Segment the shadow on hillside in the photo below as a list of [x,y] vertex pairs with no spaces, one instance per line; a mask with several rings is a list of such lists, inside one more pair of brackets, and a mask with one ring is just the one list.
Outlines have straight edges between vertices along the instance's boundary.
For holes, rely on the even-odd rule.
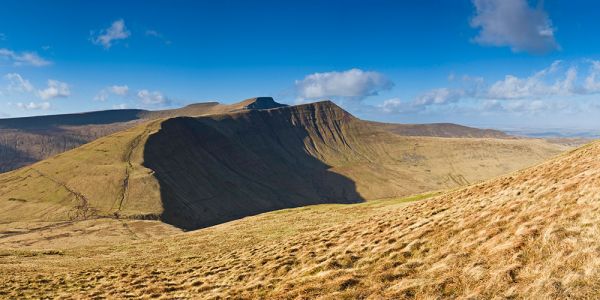
[[0,140],[0,160],[3,164],[0,164],[0,173],[9,172],[7,171],[13,170],[20,167],[24,165],[31,164],[37,160],[28,154],[15,148],[15,146],[7,145],[3,144]]
[[155,171],[155,176],[159,180],[164,211],[160,218],[165,222],[187,230],[197,229],[268,211],[325,203],[354,203],[365,201],[357,192],[353,180],[329,171],[329,166],[305,152],[304,141],[309,138],[309,133],[304,127],[291,125],[287,116],[272,117],[253,110],[245,117],[197,118],[175,118],[163,122],[161,130],[148,138],[144,154],[144,165]]

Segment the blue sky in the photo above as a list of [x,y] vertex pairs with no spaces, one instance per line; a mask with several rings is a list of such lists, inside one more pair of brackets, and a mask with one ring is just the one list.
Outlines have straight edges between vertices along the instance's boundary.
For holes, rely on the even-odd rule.
[[101,1],[16,1],[6,0],[0,11],[0,115],[7,117],[74,112],[127,107],[132,108],[160,109],[213,100],[229,103],[256,96],[272,96],[281,102],[293,104],[330,98],[361,118],[401,123],[452,122],[476,126],[506,128],[598,128],[600,120],[600,41],[592,35],[600,25],[595,13],[600,7],[593,1],[548,0],[543,3],[523,0],[389,1],[378,0],[366,1]]

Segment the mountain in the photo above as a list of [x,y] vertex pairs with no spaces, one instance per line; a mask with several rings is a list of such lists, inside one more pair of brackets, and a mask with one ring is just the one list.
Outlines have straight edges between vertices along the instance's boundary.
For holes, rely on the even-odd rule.
[[[175,109],[152,111],[136,109],[112,110],[82,113],[19,118],[0,119],[0,173],[16,169],[72,149],[102,137],[137,125],[152,120],[182,116],[199,116],[249,110],[277,108],[286,106],[276,102],[270,97],[256,97],[232,104],[221,104],[217,102],[198,103]],[[474,128],[453,124],[394,124],[374,122],[370,122],[373,127],[377,127],[404,136],[414,136],[492,138],[514,138],[500,131]]]
[[259,97],[245,100],[239,103],[229,105],[212,102],[192,104],[182,108],[157,111],[151,111],[135,109],[114,110],[80,113],[18,118],[0,119],[0,173],[13,170],[77,147],[101,137],[129,128],[146,121],[150,120],[180,116],[195,116],[251,109],[260,109],[284,106],[275,102],[269,97]]
[[520,299],[598,299],[598,264],[600,205],[598,200],[600,177],[600,143],[593,143],[524,170],[441,194],[428,194],[402,199],[384,200],[348,205],[322,205],[272,212],[166,238],[106,247],[45,251],[6,250],[0,257],[0,293],[9,297],[44,297],[75,293],[84,297],[150,297],[155,294],[174,298],[253,298],[278,299],[330,297],[340,299],[372,298],[391,299],[442,299],[451,298],[488,299],[496,297]]
[[324,203],[356,203],[368,200],[403,196],[426,191],[454,188],[502,174],[539,162],[562,151],[565,147],[537,140],[483,139],[460,139],[425,137],[403,137],[374,126],[353,116],[329,101],[256,110],[246,108],[259,101],[236,106],[233,112],[195,117],[159,118],[145,122],[20,169],[0,175],[0,219],[4,222],[29,221],[68,221],[104,218],[159,220],[186,230],[204,227],[272,210]]
[[470,127],[449,123],[417,124],[397,124],[372,122],[373,125],[383,128],[397,134],[405,136],[428,136],[443,137],[466,138],[515,138],[501,131],[490,129],[482,129]]

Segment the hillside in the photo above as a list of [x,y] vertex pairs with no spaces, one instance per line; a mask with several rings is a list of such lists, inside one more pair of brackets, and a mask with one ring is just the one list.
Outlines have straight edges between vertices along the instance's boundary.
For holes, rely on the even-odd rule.
[[[232,104],[221,104],[217,102],[198,103],[175,109],[152,111],[136,109],[112,110],[82,113],[19,118],[0,119],[0,173],[16,169],[53,156],[75,148],[104,136],[127,129],[147,121],[163,118],[171,118],[181,116],[200,116],[248,110],[267,109],[286,106],[275,102],[271,97],[256,97]],[[507,138],[511,137],[499,131],[478,129],[452,124],[392,124],[373,122],[368,122],[374,127],[405,136],[423,136],[444,137]]]
[[325,102],[261,110],[245,110],[219,115],[158,119],[96,140],[83,146],[26,167],[0,175],[0,220],[4,222],[27,221],[33,222],[81,220],[93,218],[115,218],[160,220],[184,229],[196,229],[272,210],[323,203],[352,203],[456,187],[493,177],[539,162],[562,151],[563,147],[537,140],[457,139],[418,137],[402,137],[374,127],[354,117],[331,102]]
[[134,109],[112,110],[82,113],[18,118],[0,119],[0,173],[16,169],[80,146],[96,139],[134,126],[143,122],[156,119],[180,116],[196,116],[252,109],[260,109],[278,107],[283,106],[268,97],[259,97],[245,100],[241,102],[229,105],[215,102],[199,103],[176,109],[153,111]]
[[466,138],[515,138],[501,131],[489,129],[482,129],[470,127],[449,123],[416,124],[394,124],[388,123],[370,122],[375,126],[388,130],[391,132],[404,136],[426,136],[443,137]]
[[2,276],[1,293],[8,296],[54,296],[73,293],[86,297],[134,297],[160,295],[179,298],[295,298],[326,298],[337,299],[374,298],[399,299],[458,298],[486,299],[495,297],[549,299],[593,299],[599,297],[597,284],[600,280],[597,255],[600,243],[597,237],[600,224],[598,194],[600,179],[600,143],[595,143],[554,158],[548,162],[485,182],[439,195],[423,195],[410,198],[378,201],[349,205],[323,205],[273,212],[163,239],[109,247],[81,248],[64,252],[5,250],[0,259]]

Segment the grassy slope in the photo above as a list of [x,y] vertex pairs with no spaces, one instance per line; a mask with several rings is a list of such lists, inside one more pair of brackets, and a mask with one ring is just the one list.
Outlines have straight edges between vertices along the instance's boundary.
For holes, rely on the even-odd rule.
[[383,298],[492,298],[497,296],[511,298],[599,298],[600,264],[598,258],[600,223],[599,185],[600,181],[600,142],[563,155],[543,164],[479,184],[408,204],[403,200],[381,201],[350,205],[324,205],[273,212],[159,240],[99,248],[81,248],[58,254],[6,250],[0,261],[4,294],[19,297],[30,295],[56,295],[73,293],[88,296],[136,297],[158,295],[195,298],[213,298],[231,295],[241,298],[324,298],[328,299]]
[[[265,260],[264,270],[276,268],[294,252],[282,256],[270,251],[259,253],[265,244],[269,248],[288,243],[291,237],[319,236],[322,230],[356,222],[365,222],[380,213],[392,211],[413,201],[425,199],[437,193],[430,193],[403,198],[380,200],[351,205],[327,204],[291,209],[286,209],[251,217],[194,232],[153,241],[122,243],[111,243],[107,246],[47,248],[38,242],[27,250],[6,245],[0,249],[0,287],[0,295],[21,297],[39,295],[53,296],[78,294],[87,289],[82,295],[100,295],[115,297],[162,294],[166,291],[176,292],[181,290],[178,281],[201,293],[193,297],[215,295],[204,282],[211,279],[221,281],[218,276],[210,276],[214,263],[219,262],[232,272],[238,270],[240,259],[249,259],[244,256],[238,258],[235,253],[254,244],[258,248],[251,253],[260,255],[254,259]],[[135,257],[126,257],[130,251],[139,251]],[[191,289],[177,295],[190,297]],[[240,279],[248,275],[244,272],[239,272]],[[228,285],[222,285],[219,291],[227,290]],[[146,251],[158,246],[157,251]],[[105,274],[109,269],[112,274]],[[28,284],[23,281],[32,280]]]
[[266,108],[282,106],[269,98],[251,98],[231,105],[214,102],[198,103],[175,109],[153,111],[137,110],[133,109],[125,110],[113,110],[74,114],[55,115],[6,119],[0,119],[0,172],[5,172],[19,168],[72,149],[104,136],[133,127],[146,121],[180,116],[198,116],[223,113],[242,110],[248,107]]
[[100,217],[159,218],[186,229],[202,227],[266,211],[309,204],[350,202],[400,196],[463,185],[499,175],[540,161],[559,152],[561,147],[533,140],[454,139],[403,137],[374,129],[328,101],[315,104],[267,110],[242,112],[196,118],[180,118],[153,121],[106,137],[22,169],[0,175],[0,218],[2,222],[25,221],[66,221]]
[[444,137],[467,138],[515,138],[499,130],[474,128],[450,123],[415,124],[397,124],[389,123],[369,122],[373,125],[403,136],[429,136]]
[[0,225],[0,237],[2,248],[21,249],[51,249],[60,244],[60,249],[76,248],[83,246],[98,246],[112,244],[128,243],[139,240],[167,236],[180,233],[181,230],[159,221],[139,220],[128,220],[103,218],[90,220],[55,222],[13,222]]
[[[152,171],[141,166],[143,145],[149,134],[158,129],[160,121],[156,121],[111,135],[24,168],[0,175],[0,221],[5,222],[29,220],[34,221],[50,221],[79,220],[94,217],[105,217],[117,214],[134,216],[152,214],[162,209],[158,193],[158,184],[152,176]],[[130,199],[136,199],[130,203],[126,201]]]

